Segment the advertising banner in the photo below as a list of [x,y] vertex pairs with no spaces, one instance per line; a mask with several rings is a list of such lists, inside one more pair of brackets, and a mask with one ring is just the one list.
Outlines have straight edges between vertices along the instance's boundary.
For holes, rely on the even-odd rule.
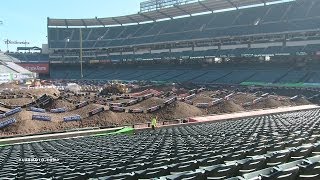
[[32,119],[34,120],[47,121],[51,121],[51,117],[50,116],[40,115],[32,115]]
[[77,121],[81,120],[81,116],[79,115],[74,115],[76,116],[71,116],[65,117],[62,119],[66,122],[71,121]]
[[6,112],[5,115],[7,117],[11,115],[15,114],[22,111],[21,107],[17,107],[13,109],[11,109],[11,110]]
[[102,106],[101,108],[98,108],[93,110],[89,112],[89,116],[93,116],[94,115],[104,111],[105,110]]
[[0,122],[0,128],[4,128],[5,127],[13,124],[16,123],[16,119],[12,118],[13,119],[10,119]]
[[32,72],[38,73],[41,74],[49,74],[49,63],[21,63],[17,64],[28,70]]
[[61,113],[66,112],[66,109],[64,108],[59,108],[55,109],[51,109],[50,112],[53,113]]

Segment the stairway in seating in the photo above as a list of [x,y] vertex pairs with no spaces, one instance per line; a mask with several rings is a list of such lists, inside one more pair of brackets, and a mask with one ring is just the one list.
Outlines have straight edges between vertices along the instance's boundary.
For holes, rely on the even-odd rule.
[[271,83],[277,83],[283,78],[289,74],[289,73],[292,69],[291,67],[287,72],[279,77],[274,81]]
[[6,53],[0,52],[0,61],[7,62],[20,62],[20,60],[18,60],[18,59],[11,56],[4,54]]
[[205,72],[192,78],[188,80],[188,82],[192,82],[193,80],[198,78],[208,73],[208,72],[209,71]]
[[215,80],[210,81],[210,83],[214,83],[214,82],[227,76],[233,73],[233,71],[229,72],[227,74],[223,75],[218,78],[214,79]]
[[308,72],[301,78],[300,78],[298,82],[304,83],[305,82],[311,78],[315,73],[316,72]]
[[249,79],[250,79],[257,74],[258,74],[258,72],[254,72],[253,74],[239,82],[238,81],[239,84],[243,82],[245,82]]

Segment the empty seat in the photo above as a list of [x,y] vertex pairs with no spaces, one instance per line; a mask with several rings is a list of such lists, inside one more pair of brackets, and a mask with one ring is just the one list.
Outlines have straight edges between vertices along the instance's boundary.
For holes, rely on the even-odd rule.
[[308,180],[315,179],[313,180],[320,179],[320,155],[308,158],[299,165],[298,164],[299,168],[300,166],[299,179],[304,180]]
[[235,164],[225,165],[221,164],[223,165],[218,165],[206,167],[201,168],[205,171],[205,177],[208,179],[223,179],[231,177],[236,175],[237,173],[237,166]]

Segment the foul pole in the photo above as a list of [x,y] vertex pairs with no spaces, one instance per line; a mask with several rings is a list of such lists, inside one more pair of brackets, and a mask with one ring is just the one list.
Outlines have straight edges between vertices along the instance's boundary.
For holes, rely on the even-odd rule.
[[82,30],[80,27],[80,34],[79,32],[80,36],[80,66],[81,80],[83,77],[83,72],[82,59],[83,59],[82,56]]

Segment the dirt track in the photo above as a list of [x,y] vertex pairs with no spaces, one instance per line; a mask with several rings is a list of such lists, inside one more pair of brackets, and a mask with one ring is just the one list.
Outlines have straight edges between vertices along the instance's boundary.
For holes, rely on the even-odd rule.
[[[55,131],[59,131],[76,128],[104,126],[118,126],[130,124],[144,123],[150,121],[151,117],[157,116],[159,121],[178,119],[211,114],[230,113],[253,109],[270,108],[284,106],[291,106],[309,104],[308,100],[300,99],[294,102],[289,99],[281,100],[270,98],[268,98],[249,107],[243,107],[242,104],[247,102],[251,102],[258,97],[249,93],[240,93],[233,96],[232,98],[221,103],[207,108],[199,108],[194,105],[191,105],[184,102],[177,101],[170,105],[166,106],[162,105],[167,98],[152,97],[134,105],[125,108],[134,109],[138,108],[146,110],[146,109],[154,106],[161,105],[162,108],[152,113],[139,113],[115,112],[107,110],[91,117],[88,117],[88,113],[93,110],[102,107],[106,109],[110,107],[92,103],[84,107],[75,110],[75,104],[71,103],[64,99],[57,99],[61,93],[55,89],[40,89],[32,90],[30,89],[24,92],[21,90],[14,91],[11,93],[22,93],[40,96],[46,94],[53,97],[54,101],[50,106],[46,108],[47,112],[45,113],[37,113],[25,110],[24,108],[20,113],[12,116],[18,121],[15,124],[0,130],[0,136],[49,132]],[[192,99],[193,103],[210,103],[216,98],[221,98],[230,93],[231,92],[205,91],[200,93],[199,93]],[[9,104],[20,105],[30,103],[32,99],[26,98],[18,98],[14,99],[5,99],[0,101]],[[31,118],[33,114],[40,114],[52,117],[52,121],[48,122],[33,120]],[[74,115],[79,115],[82,117],[82,121],[74,122],[63,122],[63,117]],[[94,95],[88,96],[70,96],[70,99],[77,101],[88,99],[95,99]],[[67,112],[58,114],[49,112],[50,109],[66,107]],[[109,101],[112,102],[128,102],[128,100],[124,99],[122,100]],[[171,90],[170,86],[160,90]],[[178,90],[182,93],[186,93],[186,90]]]

